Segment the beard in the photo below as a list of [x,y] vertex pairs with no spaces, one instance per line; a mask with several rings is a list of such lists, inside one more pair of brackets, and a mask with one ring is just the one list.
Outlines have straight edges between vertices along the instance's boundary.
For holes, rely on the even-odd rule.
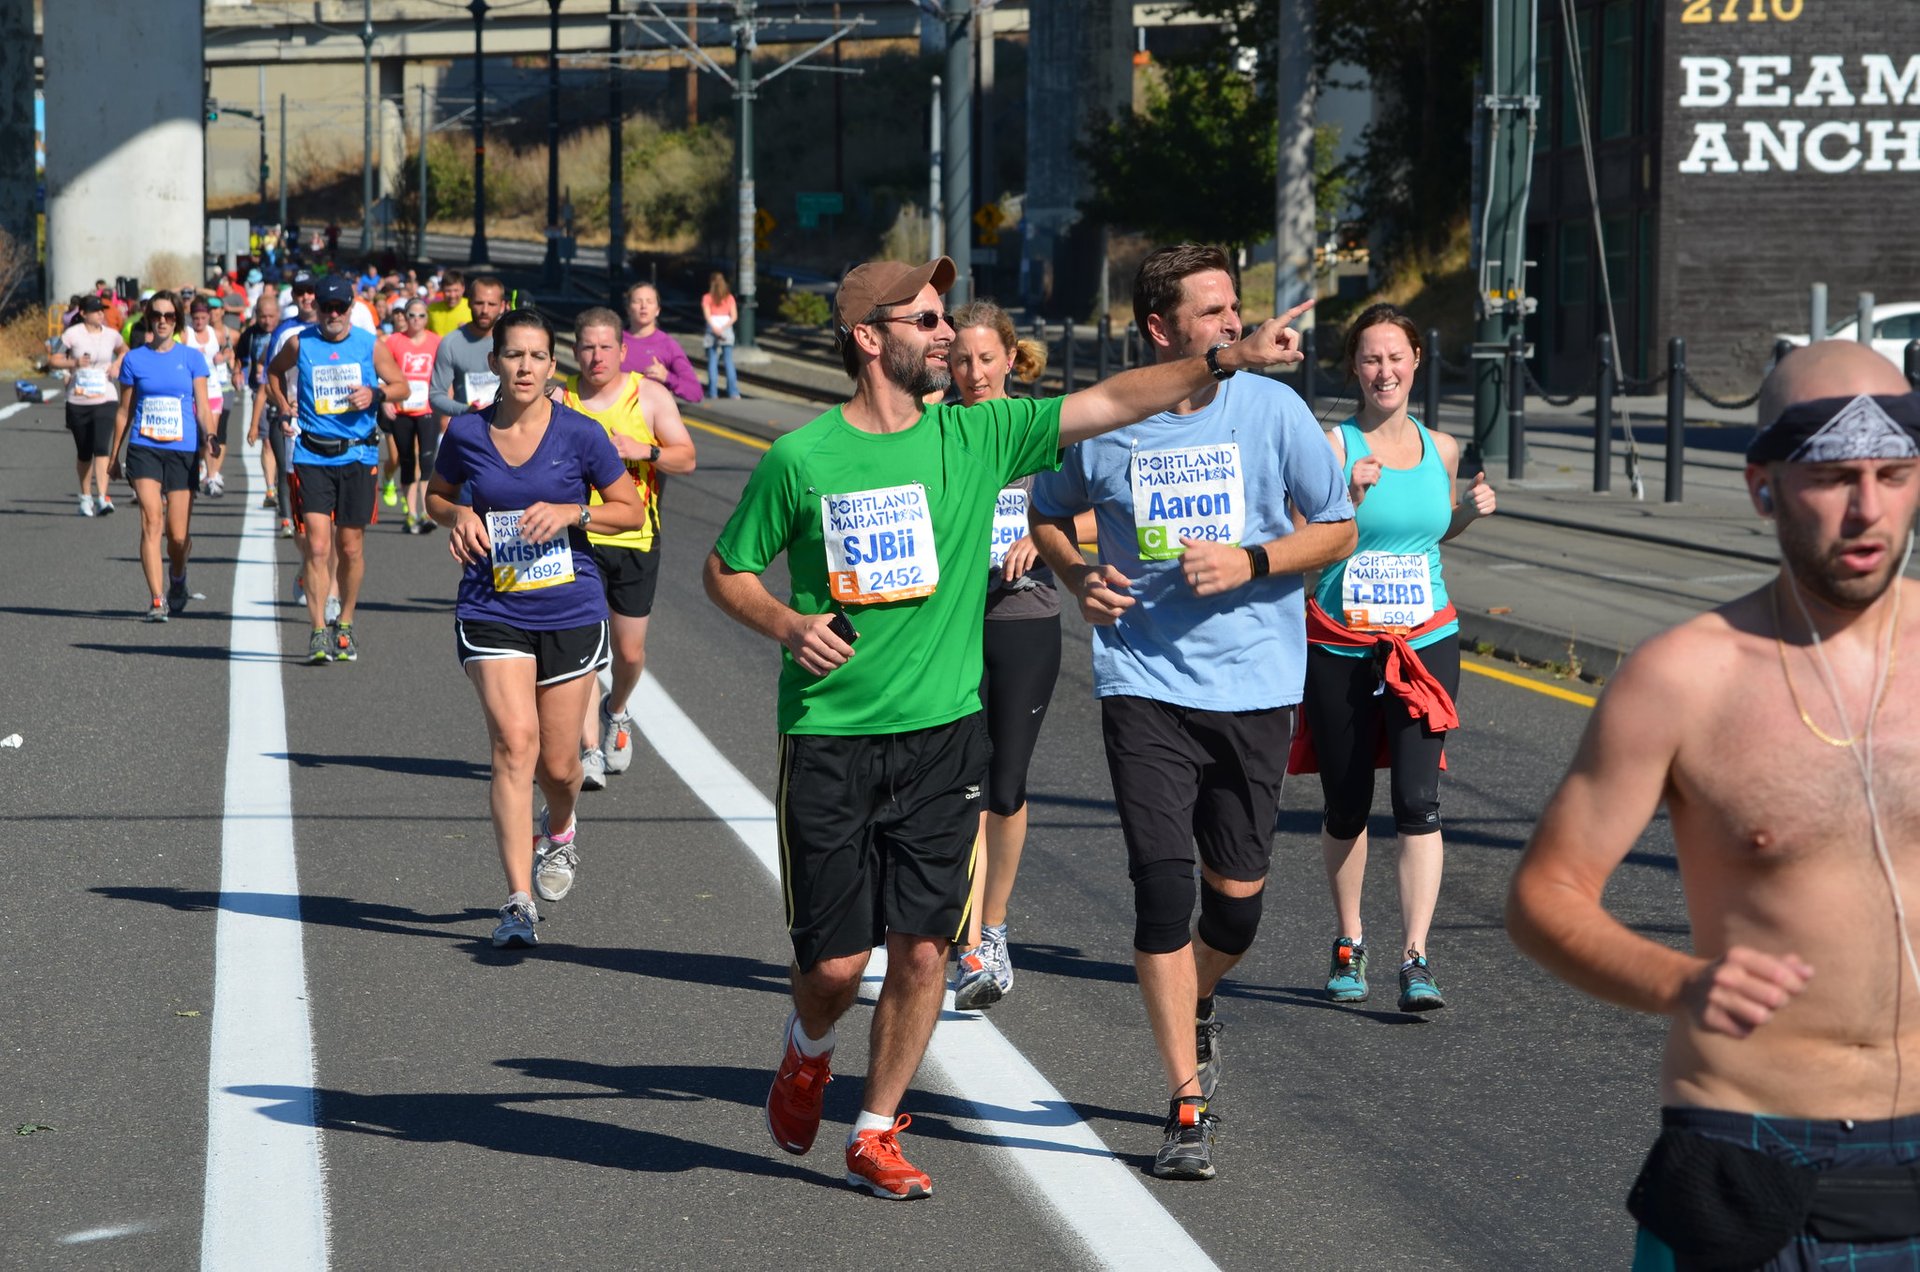
[[1828,606],[1841,611],[1864,612],[1880,599],[1901,575],[1912,526],[1892,541],[1887,557],[1880,567],[1866,575],[1845,574],[1834,547],[1821,544],[1816,527],[1799,521],[1784,508],[1776,514],[1776,526],[1783,564],[1806,592]]
[[951,386],[951,373],[943,366],[936,367],[926,362],[926,349],[916,349],[907,341],[896,339],[889,328],[883,328],[880,365],[885,378],[918,400],[935,391],[944,392]]

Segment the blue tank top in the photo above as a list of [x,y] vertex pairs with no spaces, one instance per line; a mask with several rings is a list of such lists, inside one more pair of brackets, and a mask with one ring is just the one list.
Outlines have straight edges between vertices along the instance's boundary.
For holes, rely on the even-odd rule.
[[[340,342],[325,341],[317,327],[299,333],[297,402],[300,439],[296,441],[294,462],[326,466],[359,463],[371,466],[378,463],[377,407],[380,383],[374,368],[375,334],[354,327]],[[337,455],[319,455],[302,444],[307,438],[361,440],[365,442]],[[376,391],[374,404],[357,410],[348,399],[352,388],[367,386]]]
[[[1399,563],[1386,562],[1378,571],[1380,604],[1390,605],[1410,599],[1436,613],[1448,605],[1438,544],[1450,525],[1453,507],[1452,476],[1444,470],[1429,430],[1410,418],[1422,441],[1422,459],[1409,470],[1382,466],[1379,479],[1354,512],[1358,538],[1354,555],[1321,571],[1314,598],[1328,616],[1345,623],[1356,594],[1364,599],[1377,585],[1356,580],[1353,593],[1348,588],[1347,570],[1362,554],[1375,553],[1401,558],[1425,557],[1425,580]],[[1371,453],[1366,436],[1351,417],[1339,426],[1345,457],[1343,476],[1350,483],[1355,462]],[[1452,622],[1409,642],[1416,649],[1458,637],[1458,622]],[[1367,656],[1367,650],[1321,646],[1342,655]],[[1426,597],[1416,597],[1415,589],[1429,589]],[[1368,558],[1366,564],[1378,563],[1382,558]]]

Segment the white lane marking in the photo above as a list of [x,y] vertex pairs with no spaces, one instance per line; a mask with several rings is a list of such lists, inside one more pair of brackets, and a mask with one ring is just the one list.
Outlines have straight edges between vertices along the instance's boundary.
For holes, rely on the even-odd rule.
[[0,407],[0,421],[4,421],[27,409],[30,403],[20,402],[4,407]]
[[245,510],[235,569],[231,614],[228,748],[208,1086],[208,1126],[201,1255],[202,1272],[325,1269],[328,1259],[325,1198],[313,1093],[315,1082],[290,791],[278,619],[275,609],[274,512],[256,507],[244,462],[239,504]]
[[[1059,1227],[1103,1267],[1215,1268],[1210,1258],[1149,1192],[1134,1169],[1120,1162],[1047,1079],[984,1017],[947,1013],[926,1052],[952,1093],[973,1106],[979,1128],[1002,1147],[990,1156],[997,1168],[1014,1168],[1030,1187],[1026,1192],[1052,1211]],[[649,672],[643,674],[632,716],[650,743],[715,815],[729,826],[777,882],[779,874],[777,830],[773,805],[708,739]],[[863,980],[875,989],[884,969],[884,950],[878,950]]]
[[142,1233],[151,1229],[154,1225],[144,1222],[101,1227],[74,1232],[58,1238],[59,1243],[65,1245],[77,1245]]
[[42,402],[51,404],[58,401],[63,395],[63,390],[58,389],[44,390],[43,393]]

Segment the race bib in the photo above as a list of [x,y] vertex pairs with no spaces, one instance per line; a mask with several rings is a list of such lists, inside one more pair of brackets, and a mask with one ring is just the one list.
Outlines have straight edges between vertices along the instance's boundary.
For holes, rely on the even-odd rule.
[[1182,538],[1238,545],[1245,525],[1243,468],[1238,443],[1226,443],[1135,453],[1132,480],[1138,553],[1142,561],[1175,560],[1183,553]]
[[866,604],[907,599],[933,594],[938,583],[939,571],[928,499],[923,484],[912,483],[888,488],[824,496],[821,500],[822,524],[831,594],[841,603]]
[[232,386],[232,381],[229,369],[225,363],[220,363],[212,367],[210,389],[213,396],[224,396],[224,390]]
[[1369,551],[1357,553],[1346,562],[1341,589],[1341,602],[1346,626],[1356,631],[1409,631],[1430,621],[1436,612],[1427,553],[1401,554]]
[[487,512],[486,520],[491,546],[491,555],[494,589],[500,592],[528,591],[572,582],[575,578],[573,557],[568,535],[564,532],[541,544],[529,543],[520,536],[521,510]]
[[492,404],[496,397],[500,380],[498,376],[490,372],[471,372],[466,375],[466,387],[467,399],[476,410]]
[[93,366],[84,366],[76,369],[74,381],[74,395],[79,397],[98,398],[108,396],[109,390],[106,369]]
[[408,380],[409,393],[401,408],[404,412],[416,414],[425,412],[429,407],[429,381]]
[[355,409],[351,404],[350,395],[354,389],[361,387],[361,366],[357,363],[317,364],[311,369],[315,412],[321,416],[343,414]]
[[140,436],[152,442],[169,443],[180,442],[185,434],[181,399],[170,396],[144,396],[139,401],[137,430]]
[[997,569],[1003,565],[1011,547],[1028,533],[1028,494],[1024,489],[1008,488],[999,492],[993,523],[989,554],[990,568]]

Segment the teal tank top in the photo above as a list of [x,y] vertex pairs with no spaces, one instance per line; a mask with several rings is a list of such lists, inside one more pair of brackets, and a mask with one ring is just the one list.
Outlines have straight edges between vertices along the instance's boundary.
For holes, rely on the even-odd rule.
[[[1450,525],[1452,514],[1452,476],[1444,470],[1429,430],[1410,417],[1422,440],[1422,458],[1411,470],[1382,467],[1379,480],[1354,511],[1358,538],[1355,555],[1372,552],[1424,556],[1433,612],[1444,610],[1449,602],[1443,579],[1439,543]],[[1345,622],[1347,570],[1353,556],[1320,572],[1314,600],[1334,620]],[[1351,417],[1339,426],[1345,457],[1343,476],[1350,483],[1355,462],[1371,453],[1365,435]],[[1458,637],[1458,622],[1450,622],[1409,642],[1416,649]],[[1418,584],[1384,584],[1386,598],[1397,600],[1412,594],[1405,589]],[[1367,656],[1367,650],[1319,646],[1340,655]]]

